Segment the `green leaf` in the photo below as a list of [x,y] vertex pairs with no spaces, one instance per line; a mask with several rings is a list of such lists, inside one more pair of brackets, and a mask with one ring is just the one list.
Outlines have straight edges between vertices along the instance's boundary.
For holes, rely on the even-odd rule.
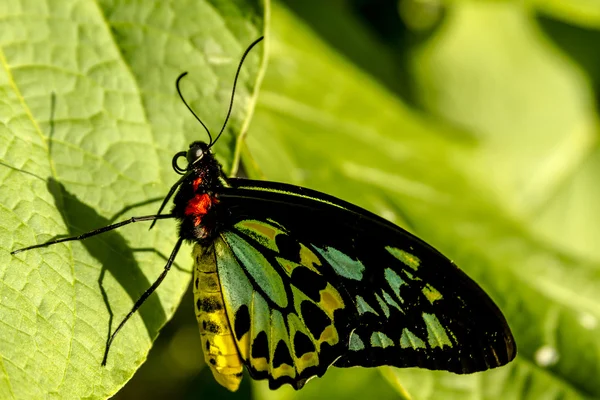
[[[183,106],[173,86],[179,73],[190,72],[182,82],[183,95],[215,135],[221,127],[230,98],[233,77],[243,51],[251,42],[263,34],[265,5],[261,0],[196,1],[187,3],[94,1],[28,2],[13,0],[0,4],[0,142],[0,248],[0,289],[2,324],[0,331],[0,398],[105,398],[117,392],[142,364],[159,330],[173,314],[190,280],[189,246],[184,248],[169,276],[117,336],[109,353],[107,368],[100,365],[108,336],[161,271],[178,235],[173,221],[161,221],[148,233],[148,223],[136,224],[83,241],[33,250],[13,256],[10,251],[64,235],[72,236],[131,216],[153,214],[178,176],[172,172],[171,159],[176,152],[187,149],[192,140],[206,140],[206,133]],[[215,151],[228,172],[235,167],[236,144],[251,113],[264,49],[263,45],[248,58],[240,78],[233,115]],[[50,125],[51,93],[56,93],[54,124]]]
[[[270,61],[247,140],[244,162],[251,175],[303,185],[352,201],[411,230],[453,259],[492,296],[505,314],[519,346],[517,359],[506,367],[482,373],[463,376],[423,370],[382,369],[390,385],[401,395],[416,399],[459,398],[550,398],[580,399],[600,396],[597,367],[600,363],[600,263],[596,243],[598,206],[597,197],[597,129],[593,87],[585,74],[537,26],[533,15],[521,4],[506,2],[458,2],[450,4],[440,25],[411,45],[405,68],[413,68],[413,101],[422,105],[419,112],[373,77],[371,69],[358,66],[328,44],[327,32],[314,33],[308,24],[280,5],[273,8]],[[332,398],[344,398],[344,388],[356,379],[351,371],[328,371],[323,378],[310,382],[305,391],[280,397],[312,398],[307,389],[312,385],[331,390]],[[277,398],[258,391],[257,398]],[[365,397],[372,387],[364,383]]]

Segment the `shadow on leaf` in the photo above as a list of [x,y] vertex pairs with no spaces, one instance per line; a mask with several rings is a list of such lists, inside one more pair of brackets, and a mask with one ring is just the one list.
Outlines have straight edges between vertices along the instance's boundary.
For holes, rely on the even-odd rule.
[[[108,271],[126,292],[134,303],[151,284],[141,270],[134,257],[135,249],[131,249],[121,234],[116,231],[109,231],[97,236],[80,241],[90,255],[100,262],[102,266],[98,279],[98,285],[107,308],[109,315],[106,340],[108,341],[113,329],[114,314],[111,308],[108,296],[103,286],[103,281]],[[76,236],[110,224],[110,220],[101,216],[91,207],[83,203],[74,195],[68,192],[63,185],[53,178],[49,178],[47,185],[49,191],[55,199],[55,203],[68,229],[68,233],[60,236]],[[151,338],[155,338],[160,328],[166,322],[166,314],[157,296],[153,295],[148,298],[142,307],[138,311]],[[166,260],[165,256],[152,249],[144,248],[139,251],[154,251]],[[125,315],[130,309],[125,310],[119,310],[118,315]]]

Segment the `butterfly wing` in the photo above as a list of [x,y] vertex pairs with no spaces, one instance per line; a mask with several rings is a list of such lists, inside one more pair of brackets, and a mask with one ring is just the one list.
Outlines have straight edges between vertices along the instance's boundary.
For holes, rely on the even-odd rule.
[[502,313],[483,290],[441,253],[414,236],[372,213],[330,196],[304,188],[276,183],[233,179],[230,186],[218,194],[222,209],[228,213],[220,217],[220,234],[213,244],[227,313],[241,357],[254,379],[268,379],[271,389],[288,383],[299,390],[311,376],[322,376],[330,365],[341,367],[390,365],[400,367],[418,367],[464,373],[480,371],[506,364],[516,356],[516,345]]

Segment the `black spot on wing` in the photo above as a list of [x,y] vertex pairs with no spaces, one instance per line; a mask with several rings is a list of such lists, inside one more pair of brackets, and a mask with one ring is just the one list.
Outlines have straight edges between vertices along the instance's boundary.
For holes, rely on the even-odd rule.
[[297,267],[292,271],[291,280],[292,284],[298,288],[312,300],[316,302],[320,301],[320,291],[326,288],[327,282],[324,277],[314,272],[306,267]]
[[249,331],[250,327],[250,317],[248,307],[245,305],[243,305],[235,312],[234,331],[237,340],[240,340],[243,335]]
[[204,331],[215,334],[217,334],[221,333],[221,327],[217,324],[211,321],[205,321],[207,320],[203,321],[203,327]]
[[298,262],[300,261],[300,246],[299,242],[286,235],[281,234],[276,236],[275,242],[281,256],[291,261]]
[[316,350],[313,344],[307,335],[300,331],[297,331],[294,337],[293,344],[294,342],[294,351],[296,358],[300,358],[303,355],[307,353],[313,352]]
[[267,362],[270,360],[268,342],[267,336],[265,332],[261,330],[258,334],[255,339],[252,343],[251,358],[266,358]]
[[293,361],[289,352],[289,350],[286,344],[283,340],[280,340],[277,345],[275,351],[273,362],[273,368],[276,368],[283,364],[286,364],[291,366],[293,365]]
[[323,311],[313,303],[305,300],[301,304],[301,309],[302,317],[306,325],[310,332],[317,341],[319,339],[321,334],[325,328],[331,324],[331,321],[324,311]]
[[206,298],[201,298],[197,300],[197,304],[196,304],[198,311],[202,311],[207,313],[211,313],[223,309],[222,303],[221,303],[218,298],[212,297],[204,297]]

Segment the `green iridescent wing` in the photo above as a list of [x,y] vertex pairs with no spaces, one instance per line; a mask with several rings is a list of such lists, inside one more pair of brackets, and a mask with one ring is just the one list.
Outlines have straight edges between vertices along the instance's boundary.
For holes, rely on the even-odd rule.
[[271,389],[288,383],[299,390],[310,377],[322,376],[330,365],[340,367],[385,365],[446,370],[458,373],[471,373],[503,365],[515,358],[516,346],[509,328],[500,311],[483,290],[438,251],[407,232],[375,215],[343,201],[308,189],[274,183],[232,179],[232,186],[219,193],[219,200],[229,214],[221,217],[221,235],[213,244],[227,313],[241,357],[254,379],[268,379]]

